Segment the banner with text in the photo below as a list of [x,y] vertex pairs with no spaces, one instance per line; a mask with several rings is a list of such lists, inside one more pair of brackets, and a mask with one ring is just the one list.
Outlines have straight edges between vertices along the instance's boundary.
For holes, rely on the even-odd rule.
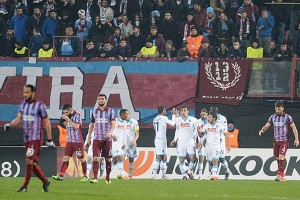
[[248,77],[250,73],[251,59],[220,59],[204,58],[199,61],[199,72],[200,74],[198,84],[199,97],[196,101],[200,102],[211,103],[217,103],[235,105],[240,105],[242,99],[245,94],[247,83]]

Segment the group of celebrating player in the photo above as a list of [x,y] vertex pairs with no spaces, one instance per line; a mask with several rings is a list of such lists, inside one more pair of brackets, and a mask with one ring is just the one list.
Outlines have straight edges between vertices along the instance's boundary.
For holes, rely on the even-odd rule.
[[[166,116],[166,108],[162,107],[157,108],[159,115],[154,119],[153,124],[156,134],[155,140],[156,158],[153,168],[153,178],[157,178],[158,169],[160,168],[162,173],[162,178],[166,178],[165,173],[166,169],[167,151],[167,140],[166,135],[167,125],[176,126],[175,136],[173,140],[170,144],[170,146],[174,146],[177,142],[177,155],[179,159],[179,166],[183,179],[189,179],[194,180],[193,172],[196,165],[196,149],[198,149],[199,162],[197,170],[199,173],[198,179],[201,179],[203,172],[203,162],[206,155],[206,158],[209,163],[209,169],[210,175],[209,179],[214,180],[218,180],[218,162],[220,162],[226,171],[225,176],[225,180],[227,180],[230,173],[227,162],[225,159],[225,140],[227,137],[227,122],[226,118],[218,112],[218,107],[211,107],[209,113],[208,113],[206,109],[202,109],[200,115],[201,117],[198,121],[195,117],[189,116],[189,109],[187,106],[183,106],[180,111],[180,113],[175,109],[172,110],[172,118],[168,119]],[[189,163],[187,171],[185,168],[185,160],[187,159]],[[229,148],[226,149],[229,153]],[[229,142],[227,142],[227,143],[229,147]]]

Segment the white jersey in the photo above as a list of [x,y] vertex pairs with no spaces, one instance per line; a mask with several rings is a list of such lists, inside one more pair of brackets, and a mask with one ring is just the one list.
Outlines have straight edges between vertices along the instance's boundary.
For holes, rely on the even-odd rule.
[[174,126],[175,124],[175,115],[172,115],[172,119],[171,120],[167,117],[162,115],[158,115],[154,118],[153,122],[153,126],[155,131],[156,136],[154,137],[157,139],[161,139],[166,140],[166,137],[167,125]]
[[206,147],[213,148],[211,147],[217,148],[221,148],[220,145],[221,136],[224,134],[224,127],[217,122],[213,124],[210,123],[206,124],[205,124],[202,130],[202,131],[206,136]]
[[[204,126],[204,125],[208,123],[208,119],[207,118],[205,119],[200,118],[199,120],[198,118],[197,125],[197,130],[200,132],[204,132],[202,130]],[[198,135],[198,141],[199,143],[201,140],[202,145],[205,139],[205,137],[200,138]]]
[[126,121],[121,119],[119,116],[116,120],[116,127],[113,132],[113,135],[116,136],[117,140],[116,142],[118,142],[120,144],[125,144],[125,132],[127,125]]
[[193,145],[195,144],[197,136],[197,120],[195,117],[189,116],[187,118],[179,117],[176,120],[176,124],[175,141],[178,137],[178,145],[180,144]]
[[219,125],[223,127],[224,133],[227,133],[228,132],[227,121],[226,117],[220,114],[217,114],[217,121]]
[[132,118],[130,118],[127,122],[126,120],[126,124],[125,135],[127,140],[127,144],[130,144],[135,137],[136,133],[136,131],[139,131],[139,125],[137,121],[138,120],[136,120]]

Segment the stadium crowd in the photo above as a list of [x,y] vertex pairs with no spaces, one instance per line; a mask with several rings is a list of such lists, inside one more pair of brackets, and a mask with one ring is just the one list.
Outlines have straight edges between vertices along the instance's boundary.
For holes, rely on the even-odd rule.
[[278,61],[289,61],[294,56],[300,56],[300,5],[292,4],[279,4],[297,2],[292,0],[277,0],[272,5],[270,1],[254,0],[97,0],[0,0],[0,57],[51,57],[55,56],[64,57],[78,57],[82,56],[85,61],[93,57],[109,58],[114,57],[121,60],[126,61],[128,57],[153,58],[153,57],[176,58],[181,62],[191,58],[206,57],[254,58],[271,57]]

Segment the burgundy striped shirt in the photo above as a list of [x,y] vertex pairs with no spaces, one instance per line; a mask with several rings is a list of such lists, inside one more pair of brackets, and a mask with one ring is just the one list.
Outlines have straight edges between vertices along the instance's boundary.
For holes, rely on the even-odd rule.
[[274,130],[274,141],[288,141],[289,139],[288,133],[289,129],[289,126],[294,122],[291,116],[285,113],[284,113],[280,115],[275,114],[271,115],[268,121],[268,123],[273,124]]

